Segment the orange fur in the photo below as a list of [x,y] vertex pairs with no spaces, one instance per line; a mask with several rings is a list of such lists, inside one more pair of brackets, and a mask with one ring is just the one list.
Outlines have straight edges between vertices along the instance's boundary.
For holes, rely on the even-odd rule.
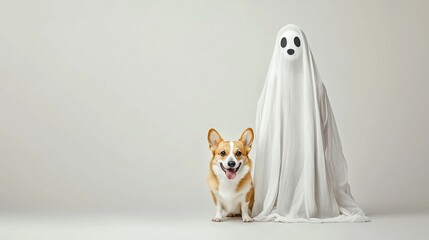
[[217,204],[217,200],[216,197],[212,191],[210,191],[212,196],[213,201],[215,205]]
[[248,193],[246,195],[246,202],[250,202],[249,203],[248,207],[250,211],[252,211],[254,202],[254,190],[253,186],[252,186]]
[[215,157],[213,157],[210,164],[210,169],[209,176],[207,180],[207,182],[209,186],[210,189],[218,190],[219,186],[219,180],[218,180],[216,175],[215,175],[211,166],[213,164],[214,158]]

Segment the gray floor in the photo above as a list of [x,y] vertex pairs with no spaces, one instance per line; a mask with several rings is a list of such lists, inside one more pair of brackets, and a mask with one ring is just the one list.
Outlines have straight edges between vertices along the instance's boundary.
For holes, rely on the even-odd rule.
[[9,240],[53,239],[57,240],[80,239],[98,239],[102,240],[117,239],[123,240],[134,239],[258,239],[307,239],[409,239],[429,239],[429,213],[404,213],[402,214],[384,214],[370,216],[373,222],[365,223],[339,223],[309,224],[299,223],[295,224],[273,223],[243,223],[238,219],[230,219],[221,223],[213,223],[208,216],[198,215],[194,216],[188,215],[177,215],[173,216],[163,215],[158,215],[154,217],[115,215],[48,215],[8,214],[0,216],[0,239]]

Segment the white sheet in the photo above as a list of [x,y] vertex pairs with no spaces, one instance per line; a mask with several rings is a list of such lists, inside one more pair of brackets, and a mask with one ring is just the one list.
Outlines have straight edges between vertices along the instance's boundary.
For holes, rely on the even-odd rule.
[[[287,25],[280,30],[277,36],[273,54],[264,87],[257,106],[255,143],[256,152],[254,173],[255,201],[253,212],[254,219],[258,221],[303,222],[360,222],[369,221],[362,209],[358,207],[351,194],[347,173],[347,166],[343,153],[334,117],[325,88],[321,80],[314,60],[303,31],[295,25]],[[290,56],[291,48],[295,52]]]

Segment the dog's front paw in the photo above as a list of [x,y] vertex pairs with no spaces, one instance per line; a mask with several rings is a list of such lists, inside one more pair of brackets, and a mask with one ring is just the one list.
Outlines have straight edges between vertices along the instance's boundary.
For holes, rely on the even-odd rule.
[[249,216],[244,217],[242,218],[243,220],[243,222],[253,222],[254,220]]
[[214,222],[222,222],[223,221],[222,218],[220,218],[216,217],[211,220]]

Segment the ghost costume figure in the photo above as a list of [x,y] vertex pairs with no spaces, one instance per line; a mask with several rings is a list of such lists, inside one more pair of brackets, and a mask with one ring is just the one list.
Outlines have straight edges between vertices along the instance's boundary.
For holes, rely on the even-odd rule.
[[369,221],[362,209],[358,207],[352,196],[348,182],[346,161],[343,155],[341,144],[334,117],[325,88],[321,80],[314,60],[303,31],[295,25],[287,25],[279,31],[265,84],[257,106],[256,127],[256,151],[254,175],[255,201],[253,212],[254,219],[258,221],[303,222],[362,222]]

